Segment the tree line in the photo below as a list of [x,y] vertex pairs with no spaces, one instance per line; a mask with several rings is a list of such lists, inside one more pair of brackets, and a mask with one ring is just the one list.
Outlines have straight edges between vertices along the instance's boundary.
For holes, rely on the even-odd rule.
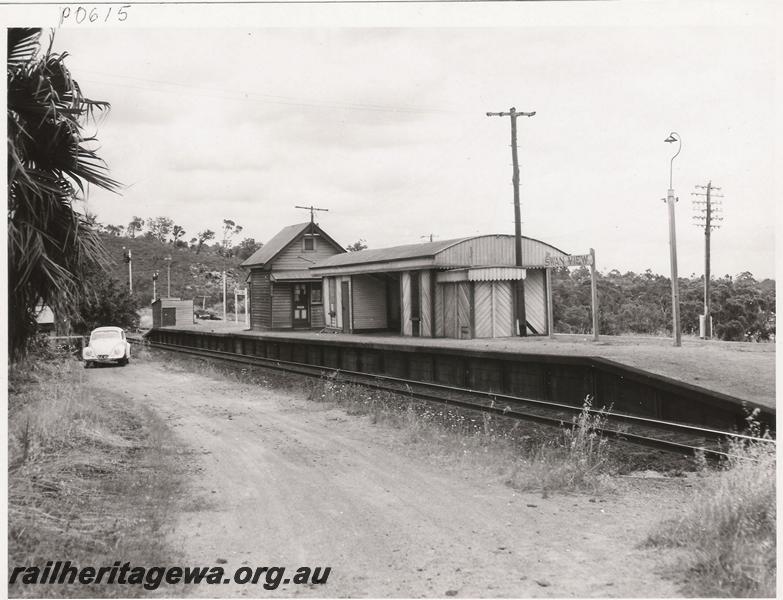
[[[672,316],[671,279],[648,270],[641,274],[612,270],[605,274],[597,273],[597,284],[599,300],[599,331],[606,335],[639,334],[670,336],[672,332]],[[714,337],[722,340],[739,341],[768,341],[775,337],[775,281],[770,279],[756,280],[750,272],[743,272],[736,276],[726,275],[711,280],[711,309]],[[560,269],[554,272],[552,287],[555,332],[586,334],[592,331],[590,272],[588,268]],[[679,278],[681,325],[682,333],[699,335],[699,315],[704,314],[704,278],[693,275],[688,278]]]
[[[222,256],[230,258],[234,257],[244,260],[250,256],[263,245],[251,237],[246,237],[234,245],[235,238],[243,231],[243,227],[230,219],[224,219],[222,226],[219,230],[221,238],[217,238],[218,233],[211,229],[204,229],[186,241],[187,233],[183,227],[175,223],[172,218],[165,216],[151,217],[145,218],[134,216],[126,226],[100,223],[95,215],[88,214],[88,221],[98,232],[117,237],[125,237],[132,239],[143,237],[156,240],[161,243],[167,243],[179,248],[189,248],[199,255],[204,248],[209,248]],[[208,243],[216,239],[212,246]]]

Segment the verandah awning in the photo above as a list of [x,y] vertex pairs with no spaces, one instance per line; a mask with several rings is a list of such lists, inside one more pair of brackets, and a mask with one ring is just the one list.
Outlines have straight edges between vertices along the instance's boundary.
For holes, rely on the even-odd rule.
[[481,267],[443,271],[436,274],[436,281],[440,283],[468,281],[502,281],[521,280],[526,277],[526,269],[519,267],[509,267]]

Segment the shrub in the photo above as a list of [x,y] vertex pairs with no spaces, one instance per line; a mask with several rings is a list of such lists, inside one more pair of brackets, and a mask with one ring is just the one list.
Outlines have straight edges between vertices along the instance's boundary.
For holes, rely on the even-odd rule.
[[[729,458],[719,470],[705,473],[700,485],[678,519],[664,523],[648,539],[648,545],[683,548],[689,551],[689,558],[682,567],[689,575],[686,593],[710,596],[758,596],[773,597],[775,593],[776,563],[776,482],[775,444],[760,442],[743,443],[738,441],[729,443]],[[749,419],[751,434],[760,431],[751,414]]]

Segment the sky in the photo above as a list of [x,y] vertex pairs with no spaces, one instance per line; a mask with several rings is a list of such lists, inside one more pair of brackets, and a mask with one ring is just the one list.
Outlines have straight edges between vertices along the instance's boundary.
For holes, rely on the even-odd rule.
[[111,113],[86,131],[97,135],[112,176],[125,186],[120,196],[92,189],[86,206],[105,224],[126,225],[134,217],[168,216],[187,230],[187,239],[204,229],[218,230],[226,218],[244,227],[241,236],[265,242],[286,225],[308,220],[309,214],[294,205],[315,205],[329,210],[317,214],[317,222],[344,246],[362,238],[373,248],[482,234],[514,232],[510,119],[486,116],[486,111],[536,111],[535,117],[518,119],[523,233],[576,255],[596,249],[598,269],[669,274],[668,220],[665,201],[675,145],[663,141],[674,130],[682,139],[682,151],[673,162],[679,275],[704,273],[704,231],[692,222],[695,186],[711,183],[721,188],[724,222],[712,236],[712,271],[715,276],[750,271],[758,277],[774,277],[776,77],[774,23],[768,4],[697,3],[703,14],[681,13],[669,3],[668,13],[645,13],[624,23],[613,12],[622,8],[599,2],[559,20],[528,6],[473,25],[463,16],[433,28],[431,20],[390,19],[394,27],[364,26],[348,17],[323,21],[282,20],[288,26],[264,26],[264,19],[201,20],[190,26],[146,26],[140,27],[62,28],[55,33],[54,49],[70,53],[67,64],[88,97],[111,102]]

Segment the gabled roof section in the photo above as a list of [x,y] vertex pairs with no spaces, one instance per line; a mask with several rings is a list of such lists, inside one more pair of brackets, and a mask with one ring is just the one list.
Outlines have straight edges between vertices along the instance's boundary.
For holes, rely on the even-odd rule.
[[[245,261],[241,263],[240,267],[247,267],[262,266],[274,260],[276,256],[301,235],[308,231],[311,227],[311,222],[306,222],[285,227]],[[346,252],[345,249],[329,236],[316,224],[312,224],[312,226],[322,239],[324,239],[342,252]]]
[[364,264],[387,261],[434,257],[438,253],[452,245],[471,238],[459,238],[434,242],[419,243],[378,249],[369,249],[336,255],[318,262],[312,269]]

